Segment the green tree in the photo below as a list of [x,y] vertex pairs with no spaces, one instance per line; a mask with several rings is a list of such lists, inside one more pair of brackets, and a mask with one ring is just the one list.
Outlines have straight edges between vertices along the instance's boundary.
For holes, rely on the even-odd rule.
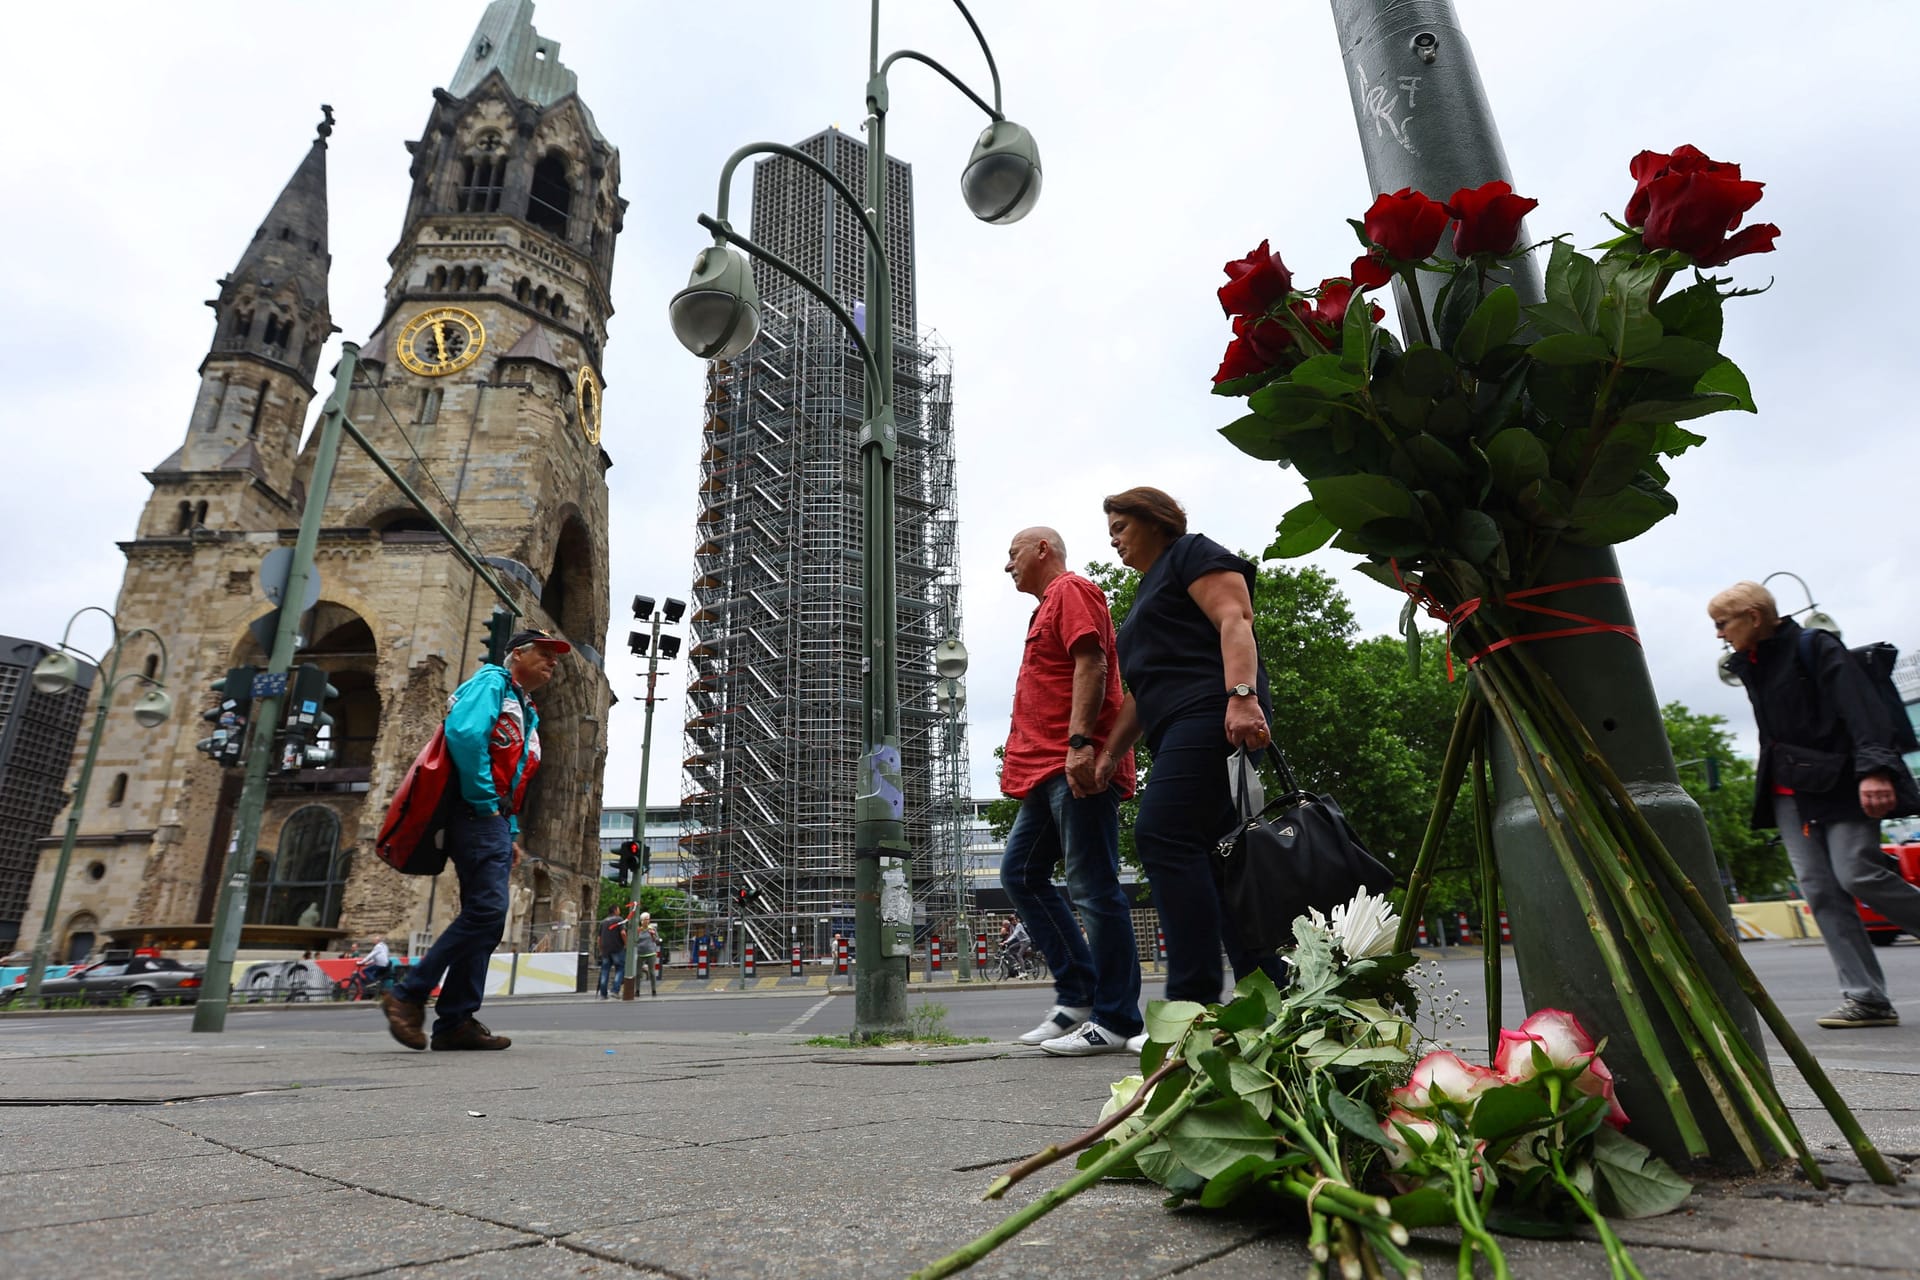
[[1735,894],[1751,898],[1777,897],[1790,891],[1791,869],[1787,856],[1771,832],[1753,830],[1750,824],[1756,782],[1754,762],[1736,755],[1724,716],[1692,713],[1683,703],[1671,702],[1662,707],[1662,716],[1682,786],[1699,806],[1707,824],[1711,842],[1724,875],[1730,876]]

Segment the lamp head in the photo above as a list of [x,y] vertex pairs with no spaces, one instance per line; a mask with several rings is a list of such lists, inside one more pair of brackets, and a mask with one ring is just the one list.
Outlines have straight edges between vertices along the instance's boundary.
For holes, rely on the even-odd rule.
[[992,224],[1010,224],[1026,216],[1037,201],[1042,187],[1042,171],[1037,146],[1026,128],[1003,119],[991,122],[978,138],[961,179],[963,198],[976,217]]
[[943,678],[935,682],[936,708],[942,715],[957,715],[965,707],[965,692],[964,683],[956,678]]
[[36,692],[51,696],[63,695],[76,686],[78,678],[78,663],[72,656],[63,651],[49,651],[33,668],[32,683]]
[[760,322],[760,302],[747,259],[718,243],[700,252],[686,287],[670,301],[669,316],[674,335],[689,351],[703,359],[729,358],[747,349],[757,335]]
[[132,711],[135,720],[144,728],[152,729],[167,721],[171,715],[172,703],[169,693],[157,685],[148,685],[135,702]]
[[936,674],[942,678],[955,679],[964,675],[968,669],[969,655],[963,643],[956,637],[949,636],[937,645],[934,652]]
[[1841,638],[1841,628],[1835,619],[1817,608],[1813,608],[1806,615],[1802,623],[1806,629],[1831,632],[1837,638]]
[[1721,656],[1716,663],[1716,671],[1721,682],[1728,685],[1737,687],[1742,684],[1741,678],[1730,670],[1729,664],[1734,656],[1734,652],[1730,651]]

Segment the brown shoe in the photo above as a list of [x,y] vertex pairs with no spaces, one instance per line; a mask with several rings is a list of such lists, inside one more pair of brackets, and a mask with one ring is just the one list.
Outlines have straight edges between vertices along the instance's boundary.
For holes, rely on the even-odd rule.
[[511,1046],[510,1038],[493,1035],[488,1028],[476,1019],[471,1019],[449,1032],[437,1033],[432,1037],[431,1048],[436,1051],[469,1050],[504,1050]]
[[389,992],[382,1000],[381,1007],[387,1021],[390,1033],[394,1039],[409,1049],[424,1050],[429,1046],[423,1029],[425,1013],[425,1005],[404,1000]]

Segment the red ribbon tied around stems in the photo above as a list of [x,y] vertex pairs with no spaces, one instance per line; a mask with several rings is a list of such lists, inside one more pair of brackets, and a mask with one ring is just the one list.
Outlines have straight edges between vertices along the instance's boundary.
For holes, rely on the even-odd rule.
[[[1528,602],[1531,598],[1584,587],[1606,585],[1625,585],[1619,576],[1598,576],[1527,588],[1510,593],[1505,603],[1514,610],[1565,620],[1578,625],[1501,638],[1472,654],[1466,660],[1469,667],[1490,654],[1519,643],[1589,634],[1620,634],[1640,644],[1637,628],[1624,624],[1612,623],[1580,614]],[[1482,599],[1475,597],[1453,606],[1445,606],[1421,583],[1409,583],[1401,576],[1396,559],[1389,559],[1390,568],[1401,589],[1431,617],[1447,626],[1447,671],[1449,683],[1456,679],[1452,659],[1453,630],[1481,607]]]

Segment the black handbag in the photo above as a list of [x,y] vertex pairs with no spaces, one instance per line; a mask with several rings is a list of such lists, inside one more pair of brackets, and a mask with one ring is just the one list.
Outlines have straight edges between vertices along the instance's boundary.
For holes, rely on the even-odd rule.
[[1257,812],[1252,811],[1251,784],[1258,775],[1246,750],[1236,752],[1230,767],[1239,770],[1239,823],[1219,840],[1211,858],[1216,884],[1235,935],[1242,946],[1264,956],[1294,942],[1293,921],[1313,908],[1325,912],[1349,901],[1361,887],[1382,894],[1393,885],[1394,873],[1365,848],[1334,798],[1299,789],[1284,756],[1271,743],[1266,750],[1278,773],[1282,793]]

